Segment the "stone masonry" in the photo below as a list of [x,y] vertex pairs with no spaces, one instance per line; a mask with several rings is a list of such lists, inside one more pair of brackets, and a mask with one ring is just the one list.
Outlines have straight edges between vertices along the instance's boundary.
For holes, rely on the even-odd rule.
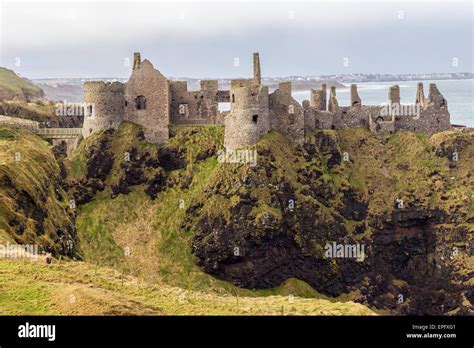
[[[275,91],[269,93],[268,87],[262,84],[260,58],[258,53],[253,54],[253,78],[232,79],[230,90],[219,90],[217,80],[202,80],[200,91],[188,91],[186,81],[170,81],[147,60],[141,61],[140,53],[135,53],[131,76],[127,83],[93,81],[84,83],[84,102],[88,104],[82,131],[83,138],[103,129],[116,128],[124,121],[130,121],[142,126],[146,139],[153,143],[166,143],[169,137],[169,125],[175,124],[182,125],[225,124],[224,145],[230,150],[254,145],[262,136],[271,131],[277,131],[284,134],[297,143],[304,144],[305,132],[321,129],[365,128],[376,134],[391,132],[401,130],[421,132],[429,134],[451,128],[450,119],[447,102],[435,84],[430,84],[428,97],[424,97],[423,84],[418,84],[414,104],[401,105],[399,86],[390,86],[388,96],[388,103],[384,105],[363,105],[355,84],[350,85],[350,106],[340,106],[337,99],[335,86],[330,87],[329,99],[327,99],[327,87],[324,83],[319,90],[311,89],[309,99],[300,104],[292,96],[291,82],[280,83]],[[230,112],[218,112],[220,102],[230,102]]]

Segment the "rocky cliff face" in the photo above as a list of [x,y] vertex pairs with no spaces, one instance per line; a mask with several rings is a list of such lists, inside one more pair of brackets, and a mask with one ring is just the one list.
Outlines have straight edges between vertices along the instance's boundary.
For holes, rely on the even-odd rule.
[[[473,134],[444,133],[428,138],[410,133],[401,133],[388,137],[374,137],[355,130],[344,132],[318,132],[302,147],[295,146],[279,135],[272,134],[258,144],[258,165],[254,168],[245,165],[223,164],[206,187],[202,199],[190,206],[187,228],[194,229],[196,234],[192,246],[200,266],[207,272],[246,288],[272,288],[291,277],[304,280],[320,292],[332,296],[349,293],[358,301],[390,313],[417,314],[473,313],[473,294],[472,279],[474,272],[471,249],[474,232],[473,203],[473,167],[471,161],[474,151]],[[333,258],[326,253],[328,245],[345,247],[354,246],[364,247],[363,258],[342,253]],[[452,160],[454,151],[458,157],[457,161]]]
[[48,144],[39,138],[24,131],[15,130],[0,127],[0,241],[38,246],[38,252],[49,252],[56,256],[62,255],[75,256],[76,237],[74,208],[70,204],[68,197],[62,186],[63,182],[60,172],[60,168]]
[[[162,230],[171,227],[178,237],[191,241],[187,246],[201,269],[218,278],[227,280],[242,288],[257,289],[275,288],[291,278],[301,279],[322,294],[335,297],[342,295],[385,313],[400,314],[472,314],[474,302],[472,241],[474,233],[474,133],[446,132],[428,136],[406,132],[376,137],[363,130],[319,131],[309,136],[303,146],[296,145],[279,133],[270,133],[256,145],[256,165],[217,162],[223,133],[211,126],[200,129],[185,127],[172,130],[169,144],[162,146],[147,144],[139,127],[125,122],[118,131],[104,131],[85,140],[61,168],[52,165],[44,185],[49,189],[57,179],[79,206],[98,198],[112,207],[116,197],[140,190],[156,203],[177,195],[166,204],[177,204],[177,198],[186,203],[183,213],[170,213],[160,224]],[[49,207],[47,214],[36,214],[41,204],[28,205],[19,193],[14,195],[32,223],[42,223],[41,215],[53,216],[54,206]],[[56,227],[68,225],[66,220],[55,220]],[[207,175],[198,174],[197,168],[205,169]],[[50,230],[49,235],[60,238]],[[67,235],[74,236],[72,229]]]

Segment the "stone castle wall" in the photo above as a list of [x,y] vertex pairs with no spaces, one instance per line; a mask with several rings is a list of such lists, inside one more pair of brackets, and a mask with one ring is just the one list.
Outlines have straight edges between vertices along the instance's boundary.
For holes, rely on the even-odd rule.
[[[301,145],[304,141],[305,131],[320,129],[366,128],[377,134],[402,130],[421,132],[429,134],[451,128],[450,117],[446,101],[435,84],[430,84],[428,97],[424,97],[423,84],[419,82],[413,105],[419,108],[419,113],[409,115],[384,112],[385,105],[364,105],[359,95],[355,84],[350,85],[350,106],[340,106],[336,96],[336,88],[331,85],[328,99],[325,83],[319,90],[311,90],[309,99],[300,104],[291,96],[291,82],[282,82],[273,93],[268,94],[268,87],[261,84],[261,67],[258,53],[253,56],[253,78],[232,79],[230,91],[218,91],[218,80],[202,80],[200,91],[188,91],[186,81],[169,81],[147,60],[142,61],[139,54],[135,53],[132,73],[129,81],[125,84],[120,83],[88,82],[84,83],[84,102],[94,107],[87,107],[82,134],[86,137],[99,130],[118,127],[122,121],[127,120],[142,126],[147,140],[153,143],[165,143],[169,137],[169,124],[225,124],[225,145],[229,150],[254,145],[263,135],[272,130],[280,132]],[[406,106],[401,103],[399,86],[390,86],[388,93],[388,105],[397,105],[401,108]],[[231,108],[229,112],[219,112],[218,107],[219,102],[230,102]]]
[[117,129],[124,118],[124,84],[118,82],[108,83],[99,81],[84,82],[84,101],[88,106],[86,107],[82,132],[83,137],[86,138],[95,132],[106,129],[112,128]]
[[133,70],[132,74],[126,85],[125,96],[125,119],[142,126],[144,131],[145,138],[152,143],[163,143],[167,141],[169,137],[170,107],[170,89],[168,80],[157,70],[153,66],[148,60],[144,60],[140,65]]
[[291,82],[279,83],[278,89],[269,95],[270,121],[271,129],[282,133],[286,135],[291,139],[300,144],[304,144],[304,135],[305,121],[303,109],[302,107],[292,96]]
[[320,90],[311,89],[310,92],[310,106],[317,110],[323,111],[327,110],[327,88],[326,84],[322,84]]
[[217,80],[201,80],[201,91],[187,91],[187,81],[170,81],[171,102],[170,111],[170,119],[172,124],[215,124],[219,111],[218,107],[219,97],[218,84]]
[[[322,91],[311,90],[310,103],[306,102],[304,107],[305,129],[330,129],[363,128],[369,129],[377,134],[401,130],[414,131],[429,134],[440,131],[451,129],[449,112],[447,108],[447,103],[435,84],[430,84],[430,95],[425,99],[423,91],[423,83],[418,83],[416,96],[412,104],[401,104],[400,89],[397,85],[389,87],[388,96],[388,101],[386,105],[363,105],[361,99],[358,94],[356,85],[350,85],[350,106],[340,106],[337,100],[335,87],[331,87],[330,97],[328,104],[328,111],[324,111],[320,101],[325,98]],[[398,115],[395,110],[388,114],[383,108],[389,105],[398,105]],[[420,114],[415,113],[417,106]]]
[[224,144],[227,150],[232,150],[252,145],[254,145],[262,136],[270,131],[269,104],[268,87],[261,85],[251,85],[249,82],[249,86],[242,86],[238,85],[231,87],[230,93],[231,97],[231,110],[225,119],[225,133]]

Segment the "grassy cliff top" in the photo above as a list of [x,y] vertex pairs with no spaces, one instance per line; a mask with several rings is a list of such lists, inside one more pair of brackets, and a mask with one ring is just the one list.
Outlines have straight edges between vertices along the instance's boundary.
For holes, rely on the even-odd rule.
[[0,67],[0,99],[12,99],[16,98],[22,100],[41,98],[45,97],[44,96],[44,91],[39,87],[35,85],[27,80],[20,77],[13,71],[6,68]]

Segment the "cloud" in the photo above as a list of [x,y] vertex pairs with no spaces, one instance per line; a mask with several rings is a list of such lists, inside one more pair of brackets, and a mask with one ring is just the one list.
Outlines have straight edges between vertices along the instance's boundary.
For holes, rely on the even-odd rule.
[[[224,3],[212,1],[141,1],[116,1],[46,2],[38,0],[31,2],[2,2],[1,33],[2,64],[10,67],[16,56],[21,58],[24,64],[16,69],[28,76],[127,76],[129,72],[123,61],[135,51],[142,51],[144,57],[150,58],[165,74],[177,76],[246,76],[250,62],[248,57],[252,51],[260,51],[265,62],[264,73],[273,75],[345,72],[340,63],[343,57],[351,57],[350,72],[408,72],[426,69],[449,71],[452,57],[458,57],[462,63],[472,60],[472,3],[437,2],[345,1],[288,2],[276,1],[228,1]],[[240,57],[242,64],[241,69],[232,69],[233,57]],[[462,65],[463,70],[471,70],[472,66]]]

